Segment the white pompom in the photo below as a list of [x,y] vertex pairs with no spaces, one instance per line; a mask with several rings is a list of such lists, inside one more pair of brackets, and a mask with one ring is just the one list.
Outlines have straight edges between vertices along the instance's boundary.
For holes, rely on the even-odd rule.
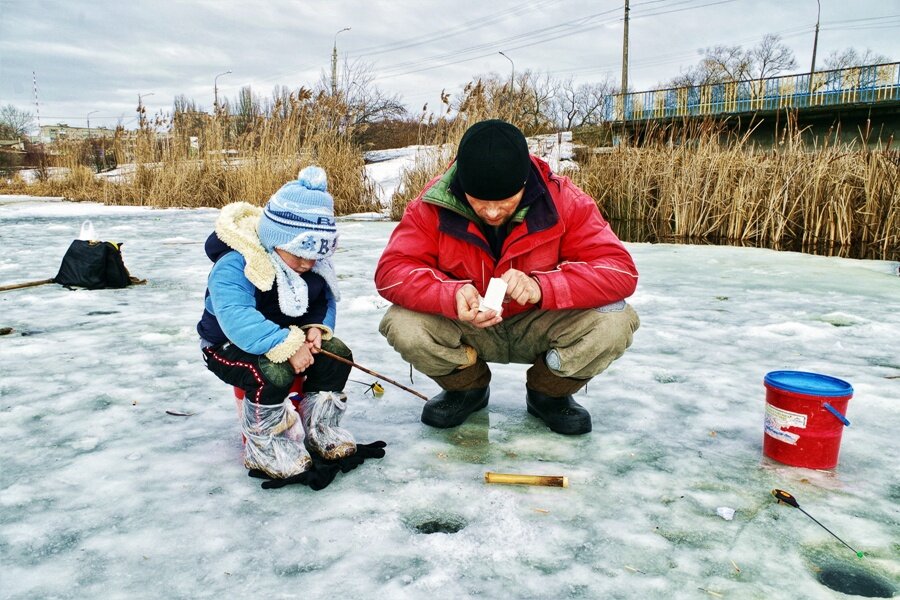
[[327,177],[325,171],[321,168],[317,166],[308,166],[301,170],[298,175],[298,182],[306,188],[313,190],[327,191]]

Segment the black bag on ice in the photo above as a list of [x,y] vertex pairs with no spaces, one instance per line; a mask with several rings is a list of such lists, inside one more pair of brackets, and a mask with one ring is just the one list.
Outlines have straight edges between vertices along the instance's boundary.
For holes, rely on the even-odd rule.
[[64,256],[59,271],[53,281],[59,284],[69,287],[81,287],[89,289],[122,288],[131,284],[132,280],[123,260],[120,248],[121,244],[103,241],[83,240],[79,239],[73,241]]

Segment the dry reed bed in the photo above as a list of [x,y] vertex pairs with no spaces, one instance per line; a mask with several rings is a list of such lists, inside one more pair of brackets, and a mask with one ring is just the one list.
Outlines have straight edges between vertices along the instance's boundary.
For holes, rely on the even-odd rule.
[[[635,241],[648,233],[658,239],[711,239],[778,247],[866,246],[866,255],[889,259],[900,255],[900,152],[892,150],[869,151],[841,143],[808,148],[796,130],[790,129],[774,149],[760,149],[747,142],[747,137],[722,143],[716,128],[706,125],[676,141],[674,130],[656,130],[647,139],[669,137],[669,143],[649,142],[642,146],[620,146],[608,153],[588,155],[576,172],[568,174],[595,199],[607,218],[614,221],[623,239]],[[135,136],[117,138],[114,144],[119,163],[133,163],[134,169],[116,181],[96,178],[85,164],[83,147],[63,146],[56,165],[66,167],[66,175],[26,186],[19,180],[0,185],[0,192],[63,196],[71,199],[161,207],[219,207],[239,199],[260,205],[303,166],[315,163],[326,168],[337,214],[380,210],[372,181],[366,177],[362,152],[352,144],[352,129],[339,124],[346,109],[337,101],[304,93],[274,106],[268,116],[215,117],[201,114],[154,125],[169,135],[157,136],[148,127]],[[400,219],[408,202],[452,160],[454,150],[468,125],[485,118],[501,117],[516,123],[529,135],[545,126],[514,115],[527,115],[526,97],[511,102],[508,88],[478,82],[468,87],[461,103],[446,108],[456,116],[432,118],[422,124],[419,144],[432,148],[421,152],[415,165],[399,174],[401,181],[391,201],[391,218]],[[191,146],[191,136],[198,140],[201,152]]]
[[657,238],[706,239],[752,242],[772,247],[788,247],[800,241],[804,246],[829,245],[863,245],[886,258],[900,252],[900,154],[896,151],[864,151],[841,145],[808,150],[798,146],[785,149],[765,150],[703,142],[679,146],[621,147],[609,153],[591,156],[572,177],[595,199],[608,220],[640,222]]
[[[718,124],[704,123],[686,131],[667,127],[647,129],[645,146],[619,146],[609,153],[588,154],[577,171],[566,173],[596,200],[604,215],[617,223],[617,229],[625,241],[641,241],[646,238],[683,240],[708,240],[749,243],[776,248],[799,247],[817,252],[830,247],[857,248],[848,255],[900,259],[900,151],[880,149],[873,151],[858,148],[855,144],[828,143],[810,148],[794,123],[788,122],[775,149],[763,149],[751,143],[749,132],[740,137],[726,136]],[[420,142],[434,145],[434,150],[423,155],[412,168],[404,171],[391,205],[391,217],[399,220],[408,203],[428,181],[446,168],[467,125],[485,118],[495,118],[510,107],[504,103],[502,93],[488,94],[477,84],[456,120],[440,130],[440,137]],[[528,133],[529,124],[509,118]]]
[[[54,158],[54,166],[62,167],[63,176],[47,178],[27,186],[19,179],[0,187],[0,192],[61,196],[74,200],[102,201],[109,204],[160,207],[220,207],[237,200],[261,205],[285,182],[295,178],[300,169],[310,164],[321,165],[329,175],[329,192],[335,197],[335,213],[342,214],[380,210],[372,181],[366,177],[363,156],[351,142],[352,129],[333,126],[345,109],[328,102],[313,102],[306,96],[292,99],[290,105],[273,107],[274,116],[251,115],[243,118],[201,115],[188,124],[186,118],[157,122],[152,131],[149,126],[128,137],[121,131],[114,142],[118,164],[128,164],[129,168],[114,177],[95,177],[92,170],[85,166],[85,143],[63,144]],[[160,136],[155,130],[166,131]]]

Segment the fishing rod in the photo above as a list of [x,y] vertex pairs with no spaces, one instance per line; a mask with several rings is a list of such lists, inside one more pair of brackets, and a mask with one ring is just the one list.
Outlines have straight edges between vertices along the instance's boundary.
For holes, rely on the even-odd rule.
[[318,352],[333,359],[356,368],[362,371],[386,381],[416,396],[425,401],[429,401],[428,397],[389,378],[376,372],[366,368],[358,364],[324,349],[320,348]]
[[804,510],[804,509],[800,507],[798,501],[789,493],[783,490],[777,489],[773,489],[771,493],[779,503],[783,503],[798,509],[835,538],[852,551],[860,558],[864,558],[864,553],[856,550]]
[[36,286],[43,285],[55,282],[55,279],[48,279],[33,281],[25,282],[17,284],[13,284],[0,286],[0,291],[6,291]]

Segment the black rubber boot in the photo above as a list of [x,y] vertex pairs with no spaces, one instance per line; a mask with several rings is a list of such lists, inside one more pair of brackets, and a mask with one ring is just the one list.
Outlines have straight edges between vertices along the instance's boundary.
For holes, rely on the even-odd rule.
[[421,417],[421,421],[430,426],[438,428],[448,428],[460,425],[473,413],[487,406],[489,398],[489,387],[479,388],[480,389],[450,391],[444,390],[429,400],[424,406]]
[[527,387],[526,403],[528,412],[542,420],[554,432],[567,435],[578,435],[592,432],[592,424],[589,412],[574,400],[572,395],[552,397]]
[[543,420],[548,427],[555,432],[567,435],[577,435],[590,432],[592,428],[590,413],[574,400],[572,395],[587,383],[587,379],[578,379],[560,376],[550,371],[545,362],[544,355],[540,355],[526,374],[526,405],[529,413]]
[[422,423],[439,428],[448,428],[462,424],[470,414],[487,406],[489,397],[490,370],[485,362],[479,359],[471,366],[457,370],[445,376],[431,377],[445,390],[433,397],[425,404],[421,417]]

